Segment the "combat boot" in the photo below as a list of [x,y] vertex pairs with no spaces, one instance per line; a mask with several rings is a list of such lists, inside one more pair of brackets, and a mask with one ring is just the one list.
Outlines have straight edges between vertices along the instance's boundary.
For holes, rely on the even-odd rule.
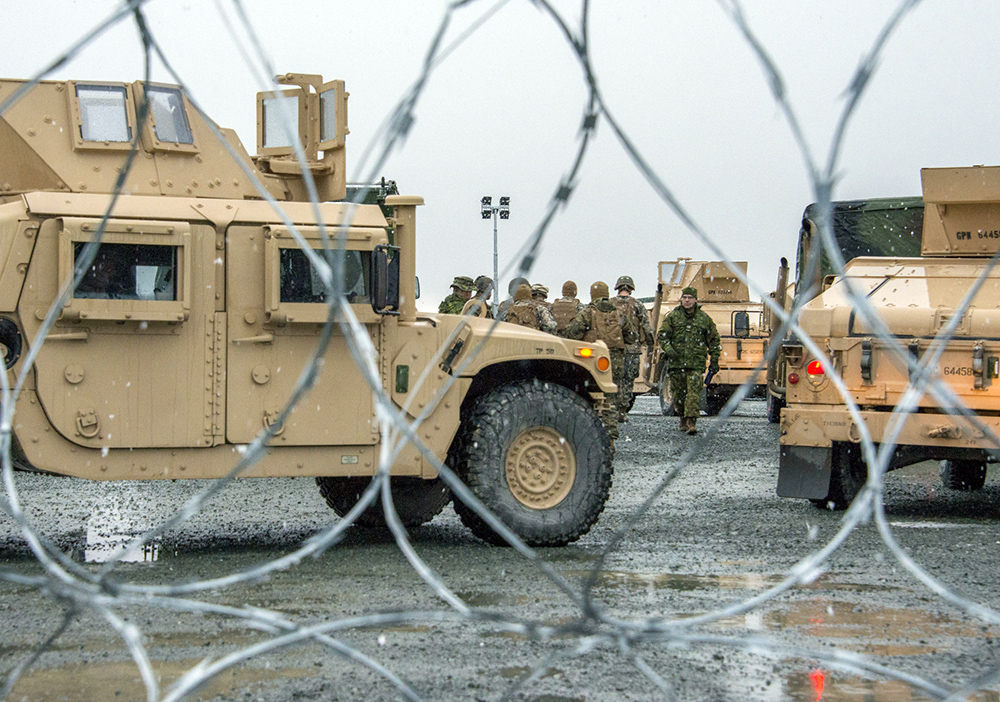
[[681,416],[679,419],[679,428],[681,432],[686,432],[688,425],[688,418]]
[[687,418],[687,424],[686,431],[688,435],[693,435],[697,433],[696,422],[696,418]]

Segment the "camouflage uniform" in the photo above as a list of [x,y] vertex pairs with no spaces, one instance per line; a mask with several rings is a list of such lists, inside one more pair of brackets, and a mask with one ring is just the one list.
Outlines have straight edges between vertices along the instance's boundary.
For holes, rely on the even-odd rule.
[[498,307],[497,316],[498,319],[503,320],[507,310],[510,306],[512,304],[514,295],[518,288],[521,284],[530,285],[525,278],[518,277],[510,281],[508,288],[508,292],[510,297],[500,303]]
[[[634,332],[634,343],[626,344],[623,379],[619,392],[620,421],[627,421],[626,408],[630,407],[634,381],[639,373],[639,369],[642,345],[646,347],[648,357],[652,358],[652,350],[655,337],[645,307],[629,294],[619,294],[610,299],[622,314],[625,324]],[[635,288],[631,277],[621,276],[616,283],[616,290],[628,289],[630,294]]]
[[493,315],[489,303],[489,298],[492,294],[493,280],[486,276],[480,276],[475,279],[476,294],[464,304],[460,314],[482,317],[489,319],[493,319]]
[[458,291],[469,292],[476,290],[474,282],[469,276],[458,276],[453,279],[452,288],[453,292],[442,301],[439,306],[439,313],[454,314],[461,314],[464,306],[469,299],[469,295],[461,295]]
[[619,438],[618,421],[619,417],[618,402],[624,368],[624,350],[627,344],[631,342],[632,336],[625,326],[619,311],[608,299],[609,293],[606,283],[599,281],[591,286],[591,303],[583,307],[565,329],[562,336],[569,339],[582,340],[589,342],[604,341],[609,350],[613,380],[619,387],[619,394],[607,398],[611,407],[606,412],[602,412],[602,418],[612,439]]
[[[675,409],[681,417],[681,428],[692,434],[695,430],[695,420],[699,415],[699,404],[706,367],[706,356],[710,357],[710,368],[717,370],[721,349],[721,340],[714,321],[696,303],[689,311],[680,304],[666,316],[657,335],[668,369],[669,381]],[[685,292],[694,288],[684,288]]]
[[550,309],[557,323],[557,334],[562,336],[565,329],[568,325],[584,306],[577,297],[577,287],[574,281],[567,281],[563,284],[562,291],[563,297],[557,298],[552,304]]
[[525,326],[552,334],[555,334],[557,326],[554,318],[547,308],[532,301],[530,288],[525,284],[521,284],[514,295],[513,302],[508,308],[500,313],[499,320],[510,323]]
[[551,310],[551,303],[547,301],[547,297],[549,290],[547,287],[541,284],[533,284],[531,287],[532,300],[537,304],[545,307]]

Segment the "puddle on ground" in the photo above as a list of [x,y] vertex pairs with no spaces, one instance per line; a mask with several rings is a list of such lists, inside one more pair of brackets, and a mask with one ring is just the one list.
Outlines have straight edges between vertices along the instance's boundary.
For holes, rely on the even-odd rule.
[[[786,677],[784,698],[792,702],[928,702],[936,698],[927,696],[906,683],[893,680],[869,680],[849,675],[815,669],[811,671],[794,674]],[[986,690],[977,692],[963,699],[963,702],[1000,702],[1000,693]]]
[[493,607],[528,604],[537,601],[537,598],[531,597],[524,595],[514,595],[507,593],[502,593],[475,591],[455,592],[455,594],[466,604],[471,607]]
[[[20,679],[7,698],[11,700],[30,700],[34,702],[89,702],[93,700],[113,700],[117,702],[147,702],[147,693],[137,666],[132,662],[108,663],[90,663],[83,665],[70,665],[51,668],[32,668]],[[191,700],[224,698],[235,699],[234,693],[257,684],[280,678],[302,678],[314,675],[315,671],[303,668],[284,668],[262,669],[247,667],[238,667],[223,672],[209,680],[198,692],[188,696]],[[152,666],[158,678],[161,694],[200,660],[165,662],[153,661]]]
[[84,561],[90,563],[103,563],[116,559],[122,562],[153,562],[159,558],[159,545],[151,542],[137,549],[125,549],[135,538],[151,528],[153,524],[142,508],[143,501],[136,488],[127,486],[119,493],[107,495],[87,520],[86,531],[86,543],[84,549]]
[[[763,590],[782,582],[786,576],[782,574],[741,573],[733,574],[703,575],[668,573],[640,573],[621,571],[600,571],[597,576],[596,587],[606,589],[644,589],[651,592],[660,590],[689,591],[704,589],[733,590]],[[856,583],[838,582],[829,574],[823,574],[811,583],[798,586],[799,589],[832,589],[844,591],[863,592],[881,591],[891,589],[887,586]],[[562,573],[569,578],[577,578],[581,583],[591,576],[591,571],[581,570],[572,570]]]

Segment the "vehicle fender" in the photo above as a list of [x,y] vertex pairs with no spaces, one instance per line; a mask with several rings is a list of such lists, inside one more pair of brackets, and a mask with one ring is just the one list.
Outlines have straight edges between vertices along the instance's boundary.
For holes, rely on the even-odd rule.
[[830,446],[822,447],[782,445],[780,452],[777,491],[778,496],[814,499],[824,499],[828,494],[831,475],[831,465],[832,451]]

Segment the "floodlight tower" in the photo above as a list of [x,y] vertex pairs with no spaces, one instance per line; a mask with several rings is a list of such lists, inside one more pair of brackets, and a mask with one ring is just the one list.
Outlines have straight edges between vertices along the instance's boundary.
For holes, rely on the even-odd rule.
[[497,219],[509,220],[510,208],[510,197],[506,196],[499,197],[499,206],[492,206],[492,196],[484,196],[481,200],[481,215],[483,219],[493,219],[493,295],[492,310],[495,318],[498,312],[499,294],[498,265],[498,246]]

